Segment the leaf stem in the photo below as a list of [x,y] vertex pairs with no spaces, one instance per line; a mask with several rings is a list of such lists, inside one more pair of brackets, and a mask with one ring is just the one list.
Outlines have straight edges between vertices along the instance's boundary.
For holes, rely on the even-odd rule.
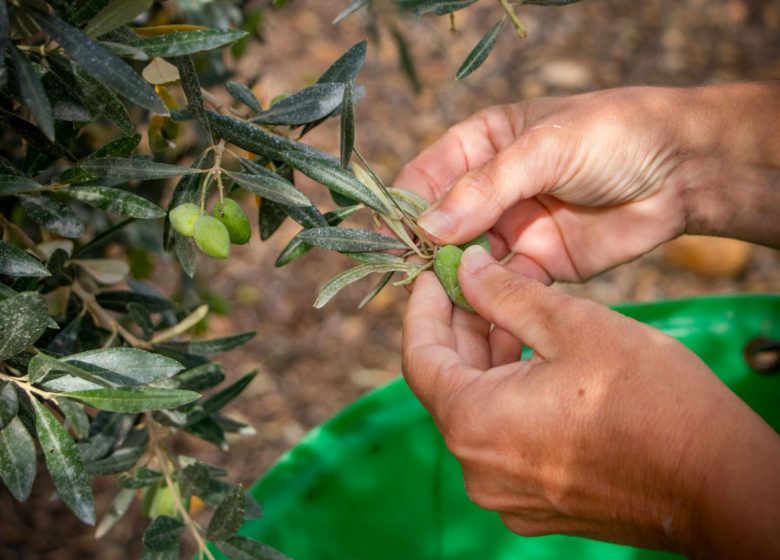
[[8,381],[17,385],[28,395],[32,393],[42,397],[47,400],[53,400],[56,396],[55,394],[35,387],[29,382],[19,378],[0,373],[0,380]]
[[527,36],[527,32],[519,18],[515,12],[513,7],[508,0],[499,0],[499,2],[505,12],[509,18],[514,28],[516,33],[520,39],[525,39]]
[[96,317],[98,321],[105,328],[112,331],[116,330],[123,339],[133,347],[149,350],[152,346],[149,342],[139,339],[125,328],[108,313],[97,301],[94,295],[90,293],[76,280],[71,287],[73,291],[84,303],[87,309]]
[[1,214],[0,215],[0,225],[11,232],[22,241],[23,244],[29,249],[35,253],[35,255],[43,260],[48,260],[48,257],[24,231]]
[[205,541],[201,535],[197,524],[192,518],[182,501],[181,495],[173,480],[168,461],[167,453],[160,444],[157,429],[158,426],[149,412],[145,416],[147,428],[149,435],[150,450],[153,456],[157,459],[166,484],[172,494],[176,508],[181,516],[182,520],[189,529],[198,547],[199,552],[201,556],[205,556],[210,560],[215,560],[214,556],[208,548]]

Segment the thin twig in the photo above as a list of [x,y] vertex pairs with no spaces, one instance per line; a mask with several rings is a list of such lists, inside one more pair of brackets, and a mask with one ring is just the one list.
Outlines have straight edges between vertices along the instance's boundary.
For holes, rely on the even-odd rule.
[[147,428],[149,435],[150,450],[153,456],[157,459],[165,481],[173,496],[174,504],[179,512],[184,523],[189,529],[198,547],[200,553],[204,555],[210,560],[215,560],[214,556],[208,548],[198,529],[198,525],[192,518],[182,502],[180,492],[176,487],[168,464],[167,453],[160,445],[157,430],[157,424],[149,413],[145,414]]
[[47,400],[53,400],[56,395],[47,391],[42,390],[35,387],[30,383],[19,378],[0,373],[0,380],[9,381],[19,386],[24,392],[29,394],[32,393],[36,394]]
[[499,0],[499,2],[505,12],[509,18],[514,28],[516,33],[521,39],[525,39],[527,36],[527,32],[519,18],[515,12],[513,7],[508,0]]
[[152,345],[148,342],[138,338],[127,330],[106,311],[97,301],[94,295],[90,293],[77,281],[72,284],[72,290],[84,303],[87,308],[97,319],[100,324],[105,328],[111,331],[116,330],[123,339],[132,346],[136,348],[147,349],[151,349]]
[[24,231],[1,214],[0,215],[0,224],[5,228],[6,228],[19,238],[25,246],[36,254],[40,258],[44,260],[48,260],[48,257]]

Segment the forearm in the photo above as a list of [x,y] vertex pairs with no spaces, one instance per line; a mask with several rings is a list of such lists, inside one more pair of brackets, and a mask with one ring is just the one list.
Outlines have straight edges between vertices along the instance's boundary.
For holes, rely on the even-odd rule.
[[778,520],[780,516],[780,438],[764,423],[753,422],[754,426],[746,430],[740,430],[737,423],[732,424],[731,444],[724,448],[713,459],[702,486],[700,506],[693,529],[695,544],[692,553],[693,557],[717,559],[724,558],[752,558],[757,560],[780,557],[780,542],[777,538]]
[[751,83],[697,88],[688,92],[687,110],[679,120],[680,134],[685,140],[686,153],[682,155],[681,163],[670,179],[683,195],[688,217],[687,233],[726,236],[780,248],[780,135],[776,132],[780,126],[780,85]]

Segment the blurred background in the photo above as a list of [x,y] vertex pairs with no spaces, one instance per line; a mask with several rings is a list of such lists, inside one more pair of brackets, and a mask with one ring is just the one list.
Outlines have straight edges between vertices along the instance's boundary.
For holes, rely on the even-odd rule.
[[[457,32],[451,32],[447,17],[396,20],[415,64],[416,88],[400,65],[397,44],[386,26],[376,29],[359,82],[367,91],[358,108],[357,146],[388,183],[400,168],[453,124],[488,105],[547,95],[563,95],[626,85],[691,86],[728,81],[777,79],[780,75],[780,0],[588,0],[563,8],[520,7],[518,11],[530,34],[523,42],[506,29],[486,64],[461,83],[454,81],[454,73],[470,49],[501,15],[499,3],[485,0],[457,14]],[[210,336],[257,329],[257,337],[220,360],[232,378],[258,367],[258,378],[230,409],[234,417],[252,423],[258,434],[234,440],[229,455],[211,446],[180,441],[177,450],[228,468],[236,481],[249,485],[309,430],[364,393],[393,379],[400,371],[401,319],[407,295],[401,288],[387,289],[361,313],[355,309],[372,284],[353,284],[320,312],[311,307],[322,283],[348,266],[347,260],[316,249],[289,267],[274,269],[274,259],[299,228],[289,220],[270,240],[237,247],[225,263],[202,258],[196,284],[187,288],[211,302]],[[681,297],[705,293],[777,291],[780,286],[780,252],[723,239],[681,238],[636,261],[602,275],[582,286],[560,285],[560,289],[607,304]],[[225,64],[264,101],[311,84],[342,52],[369,34],[368,17],[363,10],[335,27],[330,23],[348,1],[290,0],[284,8],[265,11],[260,22],[262,40],[252,40],[238,60],[225,52]],[[52,488],[46,475],[36,485],[30,504],[20,508],[3,488],[0,492],[0,559],[137,558],[144,522],[131,514],[100,542],[93,541],[92,529],[81,525],[59,502],[51,501]],[[338,122],[332,122],[314,131],[306,141],[334,153],[338,153]],[[178,268],[165,261],[158,263],[150,279],[167,292],[178,290]],[[111,500],[112,483],[108,480],[95,490],[99,516]],[[323,189],[309,192],[315,201],[328,204],[329,198]],[[247,213],[256,214],[256,201],[245,199]],[[223,96],[223,88],[217,83],[211,90]]]

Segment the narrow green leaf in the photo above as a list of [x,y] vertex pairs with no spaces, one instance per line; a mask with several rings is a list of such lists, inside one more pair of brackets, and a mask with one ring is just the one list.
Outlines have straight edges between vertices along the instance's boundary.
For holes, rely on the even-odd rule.
[[258,212],[258,229],[261,240],[265,241],[271,237],[279,228],[284,222],[288,216],[287,208],[284,206],[268,199],[264,199],[260,201]]
[[370,303],[384,288],[392,278],[396,271],[391,271],[386,273],[385,273],[377,284],[363,299],[358,306],[358,310],[362,309]]
[[75,443],[63,426],[59,423],[50,411],[36,399],[32,397],[31,401],[35,414],[35,424],[41,446],[44,452],[47,466],[59,496],[80,520],[93,526],[95,522],[95,513],[90,481]]
[[18,410],[18,398],[13,383],[0,383],[0,430],[6,427],[17,414]]
[[456,79],[463,79],[477,69],[487,58],[493,49],[508,18],[504,17],[493,26],[480,40],[468,55],[461,66],[456,73]]
[[[291,263],[300,258],[313,248],[313,246],[304,242],[296,236],[290,241],[277,258],[274,266],[281,267]],[[324,215],[326,226],[337,226],[344,220],[363,207],[359,205],[354,205],[340,208],[336,210],[329,212]],[[319,224],[304,224],[304,227],[324,227]]]
[[197,393],[190,391],[149,387],[118,387],[107,389],[92,389],[62,393],[63,397],[70,398],[102,410],[113,412],[137,413],[149,410],[175,408],[194,401],[201,396]]
[[96,295],[96,299],[101,306],[112,311],[126,312],[127,303],[136,303],[141,305],[151,313],[163,312],[175,308],[174,304],[170,300],[160,297],[127,290],[105,290],[100,292]]
[[188,100],[188,109],[195,117],[206,138],[210,141],[213,137],[206,114],[199,80],[192,60],[189,54],[175,57],[174,62],[179,71],[182,88]]
[[14,417],[0,432],[0,477],[13,496],[19,501],[24,501],[29,497],[36,474],[36,452],[34,442],[28,431],[18,417]]
[[67,424],[74,432],[79,439],[86,437],[89,430],[89,418],[85,411],[83,406],[64,398],[59,398],[57,401],[57,406],[60,410],[65,418]]
[[134,46],[144,51],[149,57],[172,57],[195,53],[220,47],[238,40],[247,35],[246,31],[235,29],[203,29],[197,30],[168,33],[139,40]]
[[87,36],[74,27],[55,17],[41,12],[30,12],[44,31],[59,43],[84,70],[101,83],[137,104],[151,111],[166,115],[168,111],[151,86],[121,59]]
[[295,126],[310,123],[326,117],[341,105],[344,95],[345,84],[337,83],[321,83],[306,88],[280,101],[267,110],[253,117],[250,121],[265,124],[288,125]]
[[0,239],[0,275],[4,275],[14,277],[48,277],[50,274],[46,267],[35,258],[24,251]]
[[184,369],[178,361],[168,357],[141,349],[122,347],[113,347],[91,350],[66,356],[62,360],[87,370],[102,373],[107,371],[116,375],[105,377],[114,383],[120,383],[124,386],[144,385],[170,378]]
[[354,0],[349,6],[336,16],[332,22],[334,25],[339,23],[351,15],[369,4],[372,0]]
[[391,187],[387,189],[388,192],[393,199],[404,212],[412,217],[416,218],[429,207],[429,203],[424,199],[415,193],[403,189]]
[[258,371],[254,370],[246,374],[230,385],[207,399],[201,405],[203,410],[207,413],[217,412],[223,408],[230,402],[242,393],[255,377]]
[[257,127],[229,117],[208,112],[209,119],[214,132],[231,143],[271,160],[281,160],[330,189],[362,203],[381,212],[384,209],[380,201],[349,173],[343,170],[335,159],[306,145],[278,136],[273,135]]
[[262,111],[262,108],[259,102],[252,92],[251,89],[244,85],[233,81],[228,81],[226,84],[226,88],[228,92],[233,98],[247,106],[253,111],[258,113]]
[[116,214],[141,219],[155,219],[164,217],[167,213],[154,203],[138,195],[129,192],[114,188],[95,186],[72,187],[65,191],[69,196],[89,205]]
[[135,179],[140,180],[157,179],[202,173],[202,170],[157,162],[142,158],[125,158],[107,157],[84,161],[82,168],[100,177],[125,180]]
[[36,222],[48,230],[62,237],[73,239],[79,238],[84,232],[84,226],[80,219],[71,208],[62,203],[47,196],[39,195],[21,195],[20,199],[27,217]]
[[128,262],[123,259],[70,259],[67,263],[79,267],[85,271],[96,280],[99,284],[116,284],[126,278],[130,273],[130,267]]
[[403,264],[364,264],[341,273],[327,282],[323,287],[314,305],[318,310],[324,306],[345,287],[373,273],[384,273],[409,270],[410,266]]
[[23,119],[4,109],[0,108],[0,127],[13,132],[25,140],[33,147],[42,153],[54,156],[63,157],[71,160],[75,159],[72,153],[58,142],[53,142],[46,137],[40,129]]
[[[81,96],[90,111],[94,114],[102,115],[117,126],[126,137],[134,135],[134,125],[126,107],[114,92],[91,75],[83,68],[76,65],[74,75],[79,86]],[[87,159],[92,159],[93,155]]]
[[344,169],[348,169],[355,143],[355,111],[353,98],[354,88],[353,82],[349,82],[345,89],[342,103],[340,137],[340,143],[341,165]]
[[245,503],[245,489],[240,485],[236,485],[225,497],[216,509],[209,524],[207,531],[207,538],[210,540],[224,540],[233,536],[243,523],[246,504]]
[[123,473],[118,479],[119,486],[126,489],[133,489],[144,488],[163,481],[163,476],[161,472],[148,469],[144,467],[140,467],[133,473]]
[[143,534],[143,543],[148,550],[155,552],[163,552],[178,547],[180,537],[186,526],[180,521],[171,517],[162,515],[153,519]]
[[325,71],[319,79],[317,83],[346,83],[354,81],[364,64],[367,51],[368,42],[365,39],[350,48]]
[[36,341],[47,328],[49,317],[47,305],[43,297],[34,292],[24,292],[0,301],[0,360],[4,360],[21,352]]
[[416,67],[407,39],[400,30],[395,26],[390,29],[391,35],[396,45],[398,52],[400,66],[407,78],[416,95],[421,91],[422,87]]
[[224,540],[220,541],[216,544],[224,554],[231,560],[291,560],[289,557],[263,543],[241,536],[234,536]]
[[242,345],[256,335],[255,330],[221,338],[206,340],[193,340],[186,342],[171,342],[161,345],[161,347],[199,356],[209,356],[215,354],[222,353]]
[[40,128],[49,140],[54,141],[54,120],[51,105],[40,79],[29,60],[14,47],[9,49],[14,66],[16,76],[21,92],[23,102],[30,110]]
[[224,173],[246,189],[262,197],[287,206],[294,206],[305,207],[312,206],[312,202],[300,191],[280,176],[267,169],[263,174],[250,174],[226,171]]
[[89,22],[84,30],[86,34],[92,37],[98,37],[116,29],[133,21],[137,16],[151,8],[153,4],[153,0],[113,0],[95,15]]
[[85,462],[85,468],[88,474],[94,476],[109,475],[123,473],[133,468],[146,451],[147,447],[145,446],[123,447],[117,450],[107,457],[98,460]]
[[135,497],[136,491],[124,488],[117,493],[109,509],[96,527],[95,538],[99,539],[106,535],[127,512]]
[[35,191],[41,189],[41,185],[35,181],[26,177],[13,175],[2,175],[0,178],[0,196],[4,196]]
[[368,252],[407,249],[406,245],[398,240],[369,230],[336,227],[305,229],[296,236],[308,244],[340,252]]
[[403,8],[411,11],[418,16],[426,14],[443,15],[450,14],[474,4],[478,0],[396,0],[399,5]]
[[181,372],[174,377],[159,382],[155,385],[165,388],[184,389],[195,391],[202,391],[213,387],[224,381],[225,375],[221,365],[215,362],[209,362]]
[[178,475],[178,481],[180,490],[182,494],[186,498],[206,492],[208,488],[210,476],[209,468],[203,463],[196,462],[181,469]]

